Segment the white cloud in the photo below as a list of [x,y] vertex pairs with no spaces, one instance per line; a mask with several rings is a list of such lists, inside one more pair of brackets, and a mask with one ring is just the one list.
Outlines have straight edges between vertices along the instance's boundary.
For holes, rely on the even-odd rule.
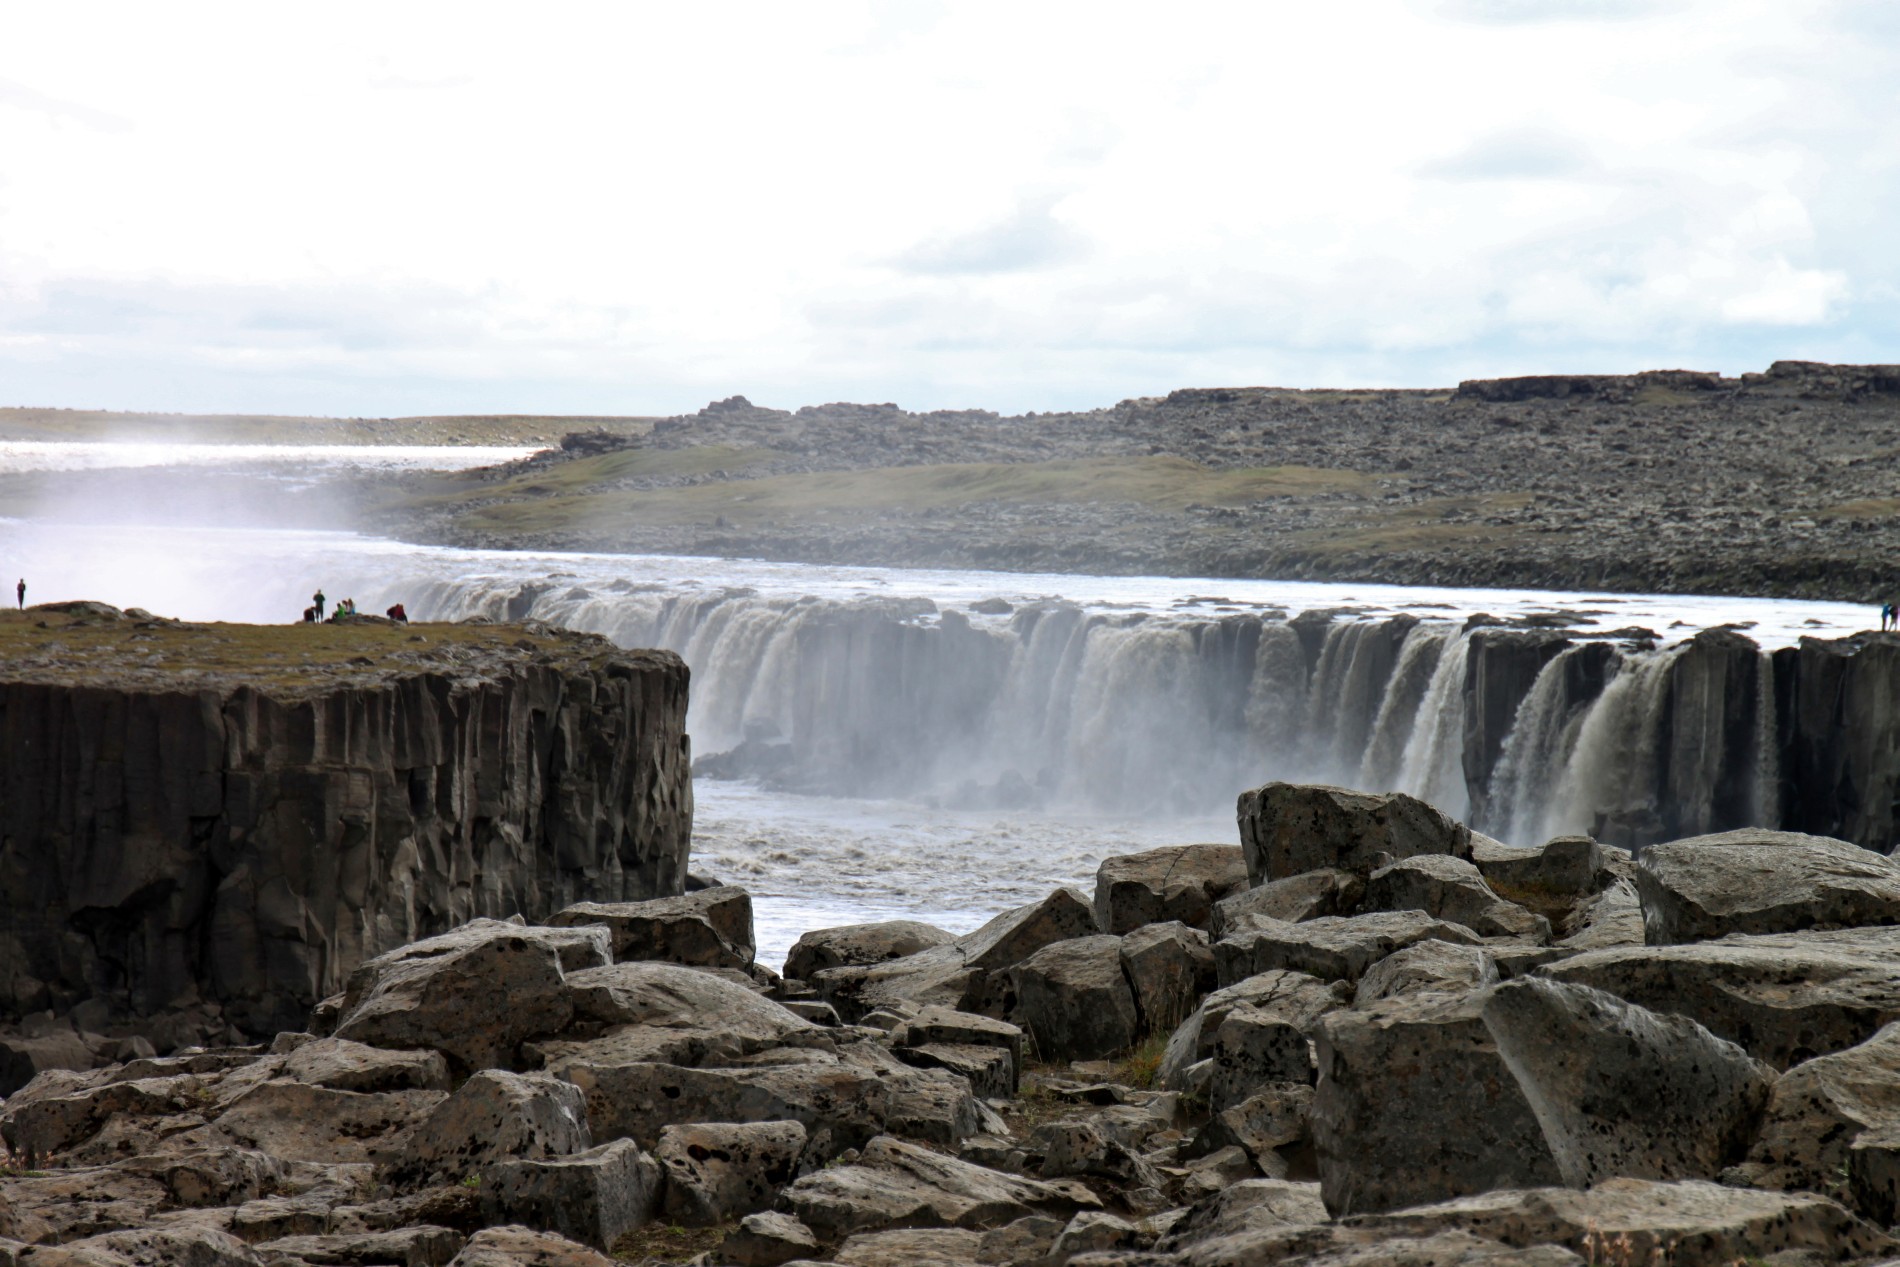
[[1669,359],[1737,371],[1796,338],[1807,356],[1862,352],[1900,324],[1900,240],[1882,218],[1900,192],[1900,118],[1890,109],[1900,32],[1878,9],[1805,0],[1626,3],[1370,0],[1363,6],[1020,6],[920,6],[859,0],[825,8],[575,5],[535,12],[480,5],[161,11],[129,5],[113,14],[113,41],[85,38],[100,18],[49,5],[11,17],[0,71],[0,380],[44,403],[397,412],[420,408],[677,410],[737,391],[787,404],[846,397],[1036,409],[1217,381],[1442,383],[1519,366],[1639,368]]

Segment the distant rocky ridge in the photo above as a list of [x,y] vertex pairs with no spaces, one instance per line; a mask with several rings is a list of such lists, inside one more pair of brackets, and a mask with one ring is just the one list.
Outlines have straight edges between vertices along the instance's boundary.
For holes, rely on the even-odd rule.
[[1696,836],[1631,854],[1577,835],[1510,849],[1410,797],[1279,782],[1239,798],[1239,845],[1180,845],[1103,861],[1093,896],[1062,888],[960,937],[908,921],[809,931],[778,974],[754,962],[750,897],[731,885],[651,902],[578,904],[541,921],[481,919],[368,960],[298,1028],[256,1045],[149,1054],[90,1069],[45,1068],[0,1104],[0,1263],[89,1267],[446,1264],[456,1267],[609,1267],[611,1260],[765,1267],[831,1262],[851,1267],[1373,1267],[1715,1267],[1894,1262],[1900,1244],[1900,862],[1837,840],[1760,829]]
[[341,988],[362,960],[480,915],[547,914],[582,897],[624,901],[682,891],[693,815],[686,734],[687,668],[671,652],[621,651],[601,638],[545,628],[421,625],[190,626],[90,603],[33,609],[0,622],[0,1020],[69,1013],[85,1033],[147,1035],[164,1048],[197,1041],[239,1042],[300,1023],[315,1001]]
[[[450,499],[388,509],[385,522],[395,531],[467,545],[629,549],[824,562],[1068,571],[1775,594],[1869,600],[1892,597],[1900,540],[1900,366],[1783,362],[1738,378],[1681,369],[1624,375],[1555,375],[1468,381],[1451,390],[1184,389],[1096,410],[1003,416],[981,410],[910,413],[893,404],[761,408],[740,395],[653,425],[649,436],[592,435],[519,470],[532,473],[616,449],[666,455],[711,446],[743,456],[729,466],[616,475],[590,490],[526,479],[504,488],[514,469],[499,468]],[[631,500],[644,491],[721,485],[770,477],[979,463],[1014,464],[1107,460],[1149,464],[1168,491],[1150,501],[1094,499],[1083,486],[1057,497],[975,495],[955,506],[877,502],[874,485],[853,486],[869,503],[861,510],[788,512],[765,521],[727,522],[709,492],[705,512],[602,528],[584,515],[516,527],[484,510],[588,491]],[[1361,484],[1318,481],[1245,502],[1222,498],[1218,485],[1171,461],[1217,473],[1266,467],[1354,474]]]

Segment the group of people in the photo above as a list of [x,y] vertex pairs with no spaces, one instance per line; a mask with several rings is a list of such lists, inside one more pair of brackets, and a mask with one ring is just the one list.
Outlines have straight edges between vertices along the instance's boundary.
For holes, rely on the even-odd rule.
[[[303,623],[320,623],[325,621],[324,611],[327,600],[325,595],[320,588],[312,597],[312,604],[303,611]],[[347,598],[339,601],[328,619],[332,623],[354,618],[359,615],[353,599]],[[391,621],[401,624],[409,623],[404,605],[399,602],[386,609],[385,616]],[[23,593],[25,585],[22,581],[21,588]]]
[[1881,605],[1881,631],[1900,630],[1900,603],[1887,603]]

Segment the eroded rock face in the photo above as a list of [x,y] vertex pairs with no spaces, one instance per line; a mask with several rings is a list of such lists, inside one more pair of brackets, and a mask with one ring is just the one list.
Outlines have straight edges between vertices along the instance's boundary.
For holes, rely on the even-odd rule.
[[1213,904],[1247,887],[1248,877],[1243,851],[1232,845],[1201,844],[1164,847],[1137,854],[1109,857],[1102,862],[1096,876],[1095,914],[1103,932],[1119,936],[1151,923],[1177,921],[1196,928],[1206,929]]
[[1257,885],[1311,871],[1337,868],[1367,875],[1377,864],[1429,853],[1468,857],[1471,851],[1471,830],[1427,803],[1401,793],[1371,794],[1318,785],[1271,783],[1241,794],[1236,812],[1250,881]]
[[301,1028],[312,1005],[341,990],[355,965],[383,951],[481,915],[546,915],[577,899],[637,900],[681,891],[693,812],[684,721],[688,672],[671,652],[619,651],[600,638],[502,629],[440,667],[315,671],[296,683],[204,676],[187,689],[0,680],[0,1018],[98,999],[120,1018],[148,1018],[203,998],[240,1037]]
[[581,902],[551,915],[545,923],[556,928],[601,924],[611,929],[613,958],[617,961],[661,961],[696,966],[747,969],[754,959],[754,932],[750,896],[742,887],[719,885],[683,895],[640,902]]
[[1797,833],[1748,828],[1650,846],[1637,861],[1635,877],[1650,945],[1668,945],[1716,939],[1731,934],[1763,934],[1900,924],[1900,864],[1848,842]]

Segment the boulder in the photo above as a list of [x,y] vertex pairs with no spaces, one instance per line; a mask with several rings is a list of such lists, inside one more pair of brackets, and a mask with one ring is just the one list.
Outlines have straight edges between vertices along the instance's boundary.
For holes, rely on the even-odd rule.
[[603,928],[551,929],[525,927],[504,921],[478,920],[448,933],[411,944],[366,962],[352,976],[335,1036],[373,1046],[405,1050],[429,1048],[443,1052],[467,1070],[513,1067],[521,1041],[558,1031],[572,1019],[572,1006],[564,986],[565,973],[608,963],[608,934]]
[[1047,1062],[1105,1058],[1130,1048],[1142,1035],[1141,1018],[1121,962],[1122,938],[1102,935],[1065,940],[1045,947],[1007,971],[1016,1004],[1014,1018],[1032,1038],[1039,1057]]
[[1316,1183],[1297,1183],[1268,1179],[1243,1180],[1198,1201],[1172,1225],[1158,1243],[1157,1249],[1173,1252],[1205,1246],[1218,1250],[1220,1243],[1265,1233],[1303,1232],[1323,1226],[1330,1220]]
[[1552,838],[1540,848],[1520,852],[1474,848],[1472,860],[1491,889],[1509,900],[1539,911],[1573,904],[1576,900],[1600,891],[1614,876],[1607,868],[1605,848],[1589,836],[1568,835]]
[[1121,938],[1121,961],[1124,974],[1132,991],[1142,1033],[1173,1031],[1216,984],[1215,963],[1206,932],[1177,921],[1147,924]]
[[[35,1164],[40,1159],[64,1154],[103,1131],[114,1118],[134,1117],[157,1118],[193,1113],[207,1107],[208,1091],[203,1081],[187,1073],[172,1076],[130,1079],[91,1087],[81,1081],[79,1089],[67,1093],[39,1096],[20,1094],[0,1109],[0,1135],[9,1149]],[[39,1087],[57,1087],[62,1080],[48,1078]],[[28,1093],[39,1089],[30,1083]]]
[[955,935],[935,926],[915,921],[900,920],[843,926],[804,932],[793,946],[784,964],[784,977],[797,980],[809,980],[819,971],[836,967],[870,965],[897,959],[955,941]]
[[849,1237],[831,1260],[842,1267],[975,1267],[981,1234],[973,1230],[937,1227],[865,1233]]
[[511,1225],[484,1229],[475,1233],[449,1263],[449,1267],[615,1267],[615,1261],[583,1245],[550,1232],[535,1231],[525,1227]]
[[984,1233],[979,1242],[975,1261],[986,1264],[1014,1264],[1035,1262],[1045,1257],[1066,1225],[1064,1221],[1041,1215],[1030,1215]]
[[552,1232],[609,1252],[620,1237],[646,1223],[658,1202],[662,1178],[658,1163],[630,1140],[619,1140],[564,1156],[508,1159],[489,1163],[482,1171],[479,1193],[483,1217],[490,1223],[514,1223]]
[[1464,994],[1497,983],[1500,974],[1496,960],[1490,949],[1434,939],[1415,943],[1377,962],[1360,977],[1354,995],[1354,1006],[1365,1007],[1382,999],[1422,993]]
[[525,1075],[486,1069],[472,1076],[417,1126],[392,1164],[394,1172],[409,1181],[457,1182],[489,1163],[503,1159],[560,1157],[584,1151],[592,1145],[582,1092],[569,1082],[542,1074]]
[[686,1226],[715,1226],[770,1207],[780,1189],[792,1180],[807,1142],[807,1131],[798,1121],[737,1123],[697,1123],[663,1128],[653,1154],[666,1180],[662,1210],[669,1221]]
[[1017,1087],[1016,1066],[1006,1049],[985,1045],[930,1043],[893,1049],[893,1054],[906,1063],[920,1068],[939,1069],[965,1078],[976,1096],[982,1099],[1005,1099],[1014,1095]]
[[583,902],[566,907],[544,921],[550,927],[606,926],[610,931],[613,961],[660,961],[695,966],[746,969],[753,963],[755,947],[752,906],[748,892],[734,885],[721,885],[678,896],[623,903]]
[[1075,889],[1060,889],[1041,901],[1000,914],[975,931],[944,944],[884,963],[833,968],[816,972],[812,979],[825,1001],[832,1003],[847,1022],[855,1023],[872,1010],[886,1007],[942,1005],[963,1010],[1000,1014],[1009,1010],[1009,1000],[992,998],[991,978],[1056,942],[1099,933],[1090,902]]
[[56,1249],[45,1247],[25,1248],[15,1261],[25,1267],[133,1267],[261,1267],[266,1261],[256,1250],[222,1230],[210,1227],[184,1226],[124,1229],[86,1237]]
[[1584,951],[1646,944],[1646,937],[1642,907],[1633,880],[1618,879],[1589,901],[1578,906],[1564,926],[1564,937],[1556,944],[1568,950]]
[[1465,859],[1444,855],[1422,855],[1401,860],[1373,872],[1367,881],[1362,911],[1419,911],[1468,928],[1482,936],[1529,938],[1542,945],[1550,939],[1550,923],[1543,917],[1501,898],[1486,884],[1477,867]]
[[1213,1113],[1195,1141],[1193,1150],[1206,1156],[1230,1145],[1241,1147],[1261,1170],[1280,1178],[1290,1178],[1293,1162],[1307,1160],[1294,1156],[1310,1143],[1310,1125],[1314,1088],[1302,1081],[1258,1084],[1250,1096]]
[[441,1091],[405,1091],[374,1093],[341,1091],[286,1079],[265,1082],[233,1101],[214,1121],[215,1127],[229,1138],[285,1161],[337,1164],[379,1163],[392,1160],[404,1150],[412,1133],[448,1096]]
[[1881,1226],[1892,1227],[1900,1223],[1900,1128],[1884,1126],[1862,1131],[1849,1143],[1846,1168],[1847,1194],[1853,1207]]
[[1156,1077],[1159,1085],[1170,1091],[1188,1090],[1189,1068],[1213,1058],[1215,1041],[1220,1025],[1235,1009],[1243,1007],[1287,1021],[1311,1037],[1321,1016],[1349,1005],[1350,992],[1342,983],[1328,982],[1299,972],[1276,970],[1256,975],[1208,995],[1199,1006],[1171,1035]]
[[1324,979],[1353,983],[1374,964],[1394,952],[1421,941],[1432,939],[1477,946],[1481,939],[1469,929],[1413,910],[1344,917],[1321,917],[1295,924],[1250,917],[1244,929],[1230,934],[1213,944],[1218,980],[1223,987],[1266,971],[1293,970]]
[[990,1046],[1007,1051],[1013,1071],[1019,1070],[1023,1057],[1024,1034],[1021,1028],[1008,1022],[985,1016],[942,1007],[925,1007],[902,1025],[898,1031],[897,1042],[902,1048],[938,1044]]
[[1261,1009],[1241,1005],[1228,1012],[1215,1031],[1212,1058],[1214,1063],[1209,1094],[1210,1108],[1217,1112],[1242,1102],[1266,1084],[1283,1082],[1310,1083],[1315,1076],[1308,1037],[1299,1025]]
[[1214,940],[1242,927],[1245,916],[1258,916],[1292,923],[1324,916],[1343,916],[1358,913],[1365,886],[1365,877],[1350,871],[1326,868],[1274,880],[1229,896],[1216,903],[1210,915],[1208,930]]
[[1854,1047],[1900,1016],[1900,929],[1867,929],[1736,937],[1690,945],[1621,947],[1581,953],[1535,970],[1539,976],[1601,988],[1652,1010],[1685,1015],[1779,1069],[1817,1056]]
[[1066,1218],[1083,1208],[1099,1208],[1099,1202],[1081,1185],[1051,1183],[1013,1176],[942,1155],[885,1135],[868,1142],[856,1163],[827,1167],[800,1178],[784,1190],[780,1204],[825,1240],[840,1240],[856,1233],[894,1227],[949,1226],[972,1228],[993,1227],[1036,1212]]
[[144,1226],[159,1212],[172,1204],[172,1196],[161,1176],[99,1166],[25,1173],[5,1180],[0,1199],[0,1238],[43,1244],[62,1244],[106,1230]]
[[387,1050],[333,1037],[316,1039],[300,1046],[286,1058],[281,1075],[300,1082],[336,1090],[371,1093],[387,1091],[418,1090],[449,1091],[451,1084],[447,1062],[441,1052],[426,1050],[405,1051]]
[[1470,857],[1472,837],[1470,830],[1427,803],[1402,793],[1369,794],[1335,787],[1274,782],[1241,794],[1237,806],[1240,835],[1251,884],[1258,885],[1311,871],[1338,868],[1364,875],[1385,863],[1426,853]]
[[1366,1217],[1354,1222],[1367,1232],[1392,1236],[1428,1236],[1444,1230],[1460,1230],[1514,1247],[1564,1245],[1590,1251],[1596,1261],[1667,1262],[1673,1267],[1729,1267],[1737,1261],[1762,1260],[1785,1251],[1810,1251],[1826,1263],[1894,1253],[1895,1242],[1836,1203],[1816,1194],[1752,1191],[1695,1180],[1668,1182],[1618,1177],[1582,1191],[1561,1187],[1498,1191]]
[[652,1060],[688,1065],[735,1059],[770,1047],[824,1043],[823,1030],[748,987],[711,972],[664,962],[628,962],[569,974],[566,983],[576,1022],[606,1029],[599,1037],[549,1039],[527,1045],[545,1067],[558,1068],[578,1060]]
[[745,1216],[718,1246],[716,1260],[737,1267],[777,1267],[796,1259],[816,1258],[820,1252],[818,1240],[809,1228],[792,1216],[776,1212],[762,1212]]
[[1750,828],[1649,846],[1636,862],[1636,880],[1649,944],[1668,945],[1716,939],[1731,934],[1766,934],[1900,924],[1900,863],[1849,842],[1791,832]]
[[888,1064],[852,1062],[833,1057],[792,1064],[697,1069],[649,1062],[609,1063],[566,1062],[559,1073],[583,1090],[592,1135],[601,1139],[628,1137],[651,1149],[665,1126],[712,1120],[726,1122],[798,1122],[829,1143],[822,1153],[828,1158],[889,1129],[952,1147],[979,1129],[980,1109],[964,1079],[938,1070],[908,1068],[887,1057]]
[[1247,887],[1248,873],[1242,850],[1232,845],[1201,844],[1163,847],[1136,854],[1108,857],[1098,867],[1094,904],[1095,917],[1103,933],[1121,935],[1150,924],[1174,921],[1205,930],[1214,903]]
[[[1883,1027],[1872,1039],[1848,1050],[1814,1058],[1790,1069],[1775,1083],[1758,1136],[1738,1174],[1752,1186],[1788,1190],[1802,1189],[1838,1193],[1848,1166],[1850,1149],[1864,1132],[1886,1133],[1900,1127],[1900,1023]],[[1877,1217],[1885,1211],[1863,1210]]]
[[1384,1000],[1366,1009],[1334,1013],[1319,1024],[1319,1079],[1312,1118],[1324,1199],[1336,1216],[1392,1209],[1507,1186],[1586,1185],[1614,1175],[1653,1178],[1713,1177],[1745,1151],[1773,1083],[1773,1073],[1685,1018],[1656,1015],[1598,991],[1528,978],[1462,996],[1423,994]]

